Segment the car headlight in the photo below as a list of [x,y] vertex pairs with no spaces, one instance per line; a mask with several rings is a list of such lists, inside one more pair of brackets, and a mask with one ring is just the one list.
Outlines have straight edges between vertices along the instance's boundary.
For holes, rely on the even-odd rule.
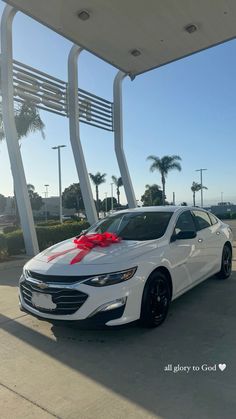
[[117,284],[128,280],[132,278],[135,273],[137,269],[137,267],[135,267],[130,269],[117,272],[100,275],[95,276],[84,282],[86,284],[91,286],[98,287],[107,286]]

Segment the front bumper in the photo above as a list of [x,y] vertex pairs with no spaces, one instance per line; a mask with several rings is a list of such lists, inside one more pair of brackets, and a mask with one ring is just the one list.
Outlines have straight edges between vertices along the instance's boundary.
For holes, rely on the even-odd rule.
[[[83,320],[73,320],[73,323],[75,323],[84,328],[88,328],[93,327],[98,328],[103,327],[108,325],[111,326],[113,325],[107,323],[114,321],[113,320],[121,319],[124,313],[125,308],[125,304],[124,306],[109,311],[101,312],[95,314],[91,317]],[[20,307],[22,311],[35,317],[41,320],[42,320],[42,316],[38,314],[35,314],[35,309],[33,313],[33,311],[26,308],[26,305],[23,305],[21,301],[20,303]],[[57,324],[57,322],[60,323],[64,321],[57,318],[52,319],[51,317],[46,320],[50,320]],[[66,322],[71,321],[68,319],[66,319]]]
[[[82,323],[94,326],[100,326],[104,325],[111,326],[116,326],[139,320],[142,294],[143,285],[136,273],[130,280],[115,285],[98,288],[81,283],[66,284],[60,283],[49,283],[47,291],[37,288],[37,281],[34,282],[32,291],[43,294],[46,292],[50,295],[52,289],[55,296],[55,291],[61,290],[61,298],[65,300],[65,296],[69,292],[74,299],[73,294],[79,295],[83,301],[74,312],[63,312],[63,314],[56,310],[45,310],[31,303],[31,299],[25,296],[23,286],[29,280],[21,276],[20,281],[19,294],[20,304],[23,310],[41,319],[71,321],[83,321]],[[123,305],[104,311],[98,310],[105,305],[116,301],[124,301]],[[30,291],[26,291],[30,296]]]

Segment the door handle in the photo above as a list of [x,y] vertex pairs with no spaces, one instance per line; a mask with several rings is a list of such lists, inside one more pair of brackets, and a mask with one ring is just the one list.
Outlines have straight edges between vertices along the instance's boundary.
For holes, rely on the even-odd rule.
[[202,243],[203,241],[202,237],[201,239],[200,237],[198,240],[199,243]]

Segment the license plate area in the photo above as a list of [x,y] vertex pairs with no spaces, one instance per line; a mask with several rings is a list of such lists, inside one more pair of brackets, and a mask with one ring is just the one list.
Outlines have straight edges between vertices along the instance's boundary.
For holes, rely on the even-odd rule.
[[37,292],[32,292],[32,296],[31,301],[34,306],[40,308],[50,310],[55,310],[57,306],[56,305],[52,300],[52,296],[49,294],[45,294]]

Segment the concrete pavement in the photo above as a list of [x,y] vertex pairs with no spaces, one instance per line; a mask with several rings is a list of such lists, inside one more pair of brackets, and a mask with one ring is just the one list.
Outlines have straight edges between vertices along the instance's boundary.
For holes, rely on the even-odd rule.
[[[153,330],[141,329],[135,325],[119,330],[84,330],[68,325],[53,326],[47,322],[38,320],[21,312],[18,307],[17,281],[21,271],[21,266],[6,269],[0,271],[0,360],[0,419],[12,419],[57,418],[68,419],[117,418],[210,419],[235,419],[236,403],[235,395],[236,385],[236,359],[235,355],[236,337],[236,265],[231,279],[223,282],[212,277],[174,302],[171,307],[169,317],[160,328]],[[214,371],[201,371],[204,364],[212,367]],[[191,366],[189,373],[177,369],[185,366]],[[225,370],[221,372],[217,364],[226,364]],[[200,367],[199,371],[193,371],[193,367]]]

